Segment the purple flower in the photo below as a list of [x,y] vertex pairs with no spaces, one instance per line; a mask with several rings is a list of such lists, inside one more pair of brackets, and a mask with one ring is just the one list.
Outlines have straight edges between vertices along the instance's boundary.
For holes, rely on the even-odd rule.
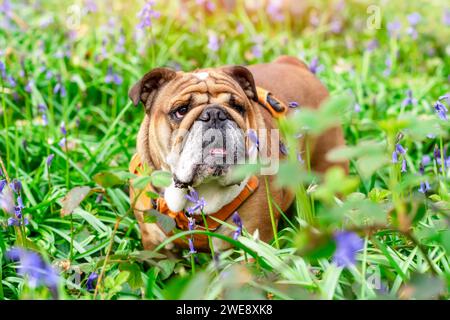
[[339,266],[348,267],[355,264],[356,260],[356,253],[362,249],[363,249],[363,241],[356,233],[347,231],[340,231],[335,233],[334,238],[336,245],[336,249],[333,256],[333,262]]
[[252,55],[256,58],[261,58],[263,55],[263,39],[261,36],[257,36],[253,38],[253,45],[251,49],[252,53]]
[[98,278],[98,274],[96,272],[92,272],[89,276],[86,283],[86,287],[88,291],[91,291],[95,289],[95,285],[94,285]]
[[407,164],[405,159],[403,159],[402,162],[401,168],[401,172],[403,172],[403,173],[407,172]]
[[124,53],[125,51],[125,46],[124,48],[125,42],[125,36],[122,34],[121,34],[118,39],[115,49],[115,52],[118,53]]
[[58,82],[57,83],[53,89],[53,94],[55,94],[55,95],[59,93],[60,97],[65,97],[66,95],[66,91],[65,87],[62,83],[61,77],[59,74],[57,77]]
[[334,19],[331,23],[330,25],[330,29],[333,33],[338,34],[342,31],[342,21],[338,19]]
[[33,84],[33,80],[29,80],[26,85],[25,87],[25,91],[29,93],[33,92],[32,91]]
[[50,167],[53,160],[55,156],[54,154],[51,154],[47,157],[46,162],[47,167]]
[[98,11],[98,9],[97,5],[94,0],[85,0],[84,2],[86,9],[87,13],[91,12],[94,13]]
[[237,226],[237,228],[233,234],[233,239],[236,240],[237,240],[239,236],[240,236],[242,232],[242,228],[243,226],[242,221],[237,211],[236,210],[233,214],[232,219],[233,223]]
[[425,193],[431,189],[428,181],[424,181],[426,182],[421,182],[420,184],[420,188],[417,190],[420,192],[425,194]]
[[64,148],[66,144],[66,137],[64,137],[59,141],[58,145],[62,148]]
[[295,108],[299,107],[299,103],[294,101],[290,101],[292,102],[289,102],[288,107],[291,108]]
[[449,8],[445,10],[442,17],[442,21],[444,25],[449,26],[450,26],[450,8]]
[[152,21],[153,19],[157,19],[160,17],[160,13],[154,10],[153,7],[155,5],[155,1],[151,0],[148,0],[145,4],[141,11],[137,14],[137,16],[140,20],[139,24],[135,27],[142,30],[148,27],[152,27]]
[[313,74],[317,74],[322,71],[324,67],[322,67],[324,66],[319,64],[319,60],[318,57],[314,57],[311,61],[310,66],[309,64],[309,69]]
[[284,20],[285,19],[284,15],[282,11],[282,1],[278,0],[270,0],[268,5],[266,9],[267,14],[268,14],[273,21],[280,22]]
[[302,158],[301,153],[298,152],[297,155],[297,161],[301,164],[305,163],[304,162],[304,160]]
[[408,89],[406,93],[407,97],[403,100],[402,105],[403,106],[405,107],[409,105],[415,105],[417,104],[417,100],[413,98],[413,95],[412,90]]
[[439,101],[443,101],[442,100],[447,101],[447,103],[450,103],[450,93],[443,95],[438,98]]
[[194,244],[194,242],[192,238],[189,238],[188,241],[190,251],[188,252],[191,254],[193,254],[197,252],[195,249]]
[[434,104],[434,108],[439,118],[446,121],[448,119],[447,117],[447,113],[448,111],[444,104],[439,101],[438,101]]
[[67,132],[64,120],[62,123],[61,121],[60,130],[61,132],[64,136],[67,135]]
[[431,161],[431,157],[427,155],[425,155],[422,157],[421,164],[424,166],[428,165]]
[[259,140],[257,136],[256,131],[253,129],[248,129],[247,135],[251,143],[251,144],[250,148],[248,152],[249,154],[253,154],[255,151],[259,150]]
[[7,183],[6,179],[2,179],[1,181],[0,179],[0,194],[2,193],[4,188],[7,184]]
[[355,102],[354,111],[357,113],[361,112],[361,108],[360,104],[356,103]]
[[6,78],[6,69],[5,65],[1,60],[0,63],[0,73],[2,78]]
[[390,57],[387,57],[385,61],[386,68],[383,72],[384,77],[385,76],[389,76],[391,74],[392,68],[392,62]]
[[378,40],[374,39],[370,41],[369,41],[366,46],[366,51],[371,52],[377,48],[379,47],[379,43]]
[[12,88],[16,87],[16,83],[15,79],[11,76],[8,77],[8,82],[11,88]]
[[22,185],[20,181],[16,179],[14,179],[10,184],[10,188],[17,194],[19,195],[21,191],[22,187]]
[[436,145],[433,152],[434,158],[437,160],[435,161],[439,161],[441,157],[441,153],[439,148]]
[[190,193],[187,195],[185,195],[185,198],[189,201],[193,203],[194,205],[193,207],[187,208],[187,212],[191,215],[195,214],[195,212],[199,210],[201,211],[203,210],[206,203],[203,197],[199,199],[199,195],[197,191],[194,190],[196,189],[190,188]]
[[220,47],[219,40],[216,33],[212,32],[209,32],[208,37],[208,46],[207,44],[208,49],[212,51],[212,52],[216,52],[218,51]]
[[400,21],[395,21],[387,24],[387,26],[388,32],[390,37],[397,37],[399,36],[399,32],[402,26]]
[[415,12],[407,16],[408,21],[411,26],[414,27],[420,22],[422,17],[419,13]]
[[41,257],[41,256],[34,252],[25,250],[21,248],[13,248],[6,253],[7,257],[11,260],[20,262],[17,267],[19,276],[20,275],[27,278],[27,283],[32,289],[42,285],[46,286],[56,292],[59,281],[59,276],[52,266],[45,262]]
[[406,154],[406,150],[408,150],[404,148],[401,144],[397,143],[396,146],[395,150],[396,150],[397,153],[404,155]]
[[189,217],[188,218],[188,230],[191,231],[195,229],[195,220],[193,218]]
[[121,85],[123,81],[122,77],[117,74],[113,72],[113,70],[111,66],[109,66],[107,75],[105,77],[105,83],[110,84],[108,83],[113,83],[117,85]]
[[396,151],[393,151],[392,156],[392,163],[397,163],[398,161],[398,155]]
[[279,144],[279,151],[282,153],[280,154],[286,155],[288,154],[288,150],[284,143],[280,141]]

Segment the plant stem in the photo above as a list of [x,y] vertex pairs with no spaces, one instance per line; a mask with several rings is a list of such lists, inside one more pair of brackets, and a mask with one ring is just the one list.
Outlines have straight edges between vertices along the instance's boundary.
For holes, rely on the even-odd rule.
[[265,185],[267,201],[268,201],[268,205],[270,216],[272,227],[274,238],[276,248],[278,249],[280,248],[278,238],[277,229],[277,225],[275,219],[273,210],[272,205],[272,203],[270,195],[269,185],[267,176],[264,176]]

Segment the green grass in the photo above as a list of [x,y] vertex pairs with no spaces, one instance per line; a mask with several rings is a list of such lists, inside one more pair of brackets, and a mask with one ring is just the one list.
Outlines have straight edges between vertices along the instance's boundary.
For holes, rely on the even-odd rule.
[[[74,30],[68,30],[75,20],[73,2],[44,1],[41,7],[14,2],[8,19],[1,12],[0,38],[0,61],[6,65],[6,74],[15,78],[15,87],[5,77],[0,84],[0,155],[9,179],[18,179],[23,183],[24,216],[31,222],[25,227],[8,227],[7,220],[12,216],[0,208],[0,299],[51,298],[47,288],[30,288],[26,279],[16,272],[17,264],[5,258],[6,251],[13,246],[22,246],[39,252],[60,271],[59,299],[214,299],[231,298],[312,299],[447,298],[450,281],[449,246],[450,241],[449,220],[450,215],[449,168],[438,164],[433,155],[434,148],[441,149],[442,158],[449,145],[449,122],[438,119],[433,106],[439,97],[450,92],[448,45],[450,30],[441,20],[445,8],[443,1],[380,4],[382,17],[379,29],[366,28],[367,8],[371,3],[349,2],[339,11],[334,4],[308,4],[300,16],[286,14],[282,22],[273,22],[263,8],[252,14],[240,7],[228,13],[219,8],[210,14],[191,1],[187,8],[180,9],[176,0],[155,6],[161,15],[137,42],[135,38],[136,15],[144,3],[114,1],[112,6],[99,5],[97,12],[82,15]],[[312,179],[297,162],[294,147],[288,161],[281,164],[278,182],[293,188],[298,197],[292,214],[283,213],[276,243],[265,244],[246,232],[237,241],[227,238],[236,248],[221,253],[215,262],[208,253],[168,260],[158,251],[144,252],[141,245],[139,229],[131,211],[125,172],[135,149],[135,140],[143,112],[142,107],[134,108],[126,95],[130,86],[152,67],[169,66],[187,71],[202,67],[270,61],[283,53],[296,56],[309,63],[316,57],[323,68],[317,75],[329,90],[332,98],[323,113],[300,111],[298,118],[281,123],[282,132],[299,132],[308,124],[312,132],[321,132],[325,123],[341,118],[348,148],[332,153],[331,157],[350,160],[351,172],[349,178],[334,170]],[[339,229],[353,231],[363,239],[364,247],[357,255],[356,265],[346,268],[337,267],[331,260],[335,246],[332,234]],[[62,199],[76,186],[90,186],[90,193],[72,213],[61,215]],[[400,164],[391,164],[391,155],[398,141],[407,149],[405,157],[408,172],[400,173]],[[417,26],[418,40],[407,34],[407,15],[417,11],[423,17]],[[399,38],[389,37],[387,24],[397,19],[403,23]],[[96,292],[87,290],[86,281],[92,271],[101,275]],[[104,83],[109,67],[122,78],[121,84]],[[208,37],[212,32],[219,38],[220,48],[216,53],[208,48]],[[423,177],[419,175],[419,165],[424,154],[432,157]],[[63,148],[57,144],[63,137],[59,127],[64,120],[67,130],[67,143]],[[426,195],[418,192],[419,185],[426,178],[432,187]],[[332,18],[342,21],[342,30],[335,34],[330,27]],[[407,90],[412,90],[416,104],[403,106]],[[309,22],[312,12],[320,13],[320,24],[314,28]],[[68,93],[64,96],[53,91],[59,79]],[[261,38],[262,57],[254,56],[252,48]],[[48,125],[44,126],[38,104],[45,104]],[[376,38],[380,45],[372,51],[365,50],[367,43]],[[124,52],[116,52],[122,34],[125,38]],[[49,169],[44,162],[49,154],[56,155]],[[387,57],[391,59],[390,74],[385,73]],[[49,16],[54,19],[47,27],[41,24]],[[102,180],[98,173],[115,173]],[[361,106],[361,112],[354,112],[355,102]],[[32,79],[31,91],[25,88]],[[58,54],[71,53],[62,59]],[[273,214],[281,211],[274,205]],[[240,24],[245,32],[237,32]]]

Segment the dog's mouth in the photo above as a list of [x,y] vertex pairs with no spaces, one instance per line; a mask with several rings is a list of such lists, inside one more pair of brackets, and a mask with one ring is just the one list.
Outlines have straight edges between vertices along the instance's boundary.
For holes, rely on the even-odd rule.
[[245,136],[234,120],[230,119],[225,121],[218,127],[213,127],[202,121],[195,121],[185,138],[176,164],[173,169],[175,183],[179,186],[185,187],[198,185],[208,180],[216,179],[220,183],[220,179],[225,178],[230,171],[232,167],[239,163],[243,163],[245,159]]

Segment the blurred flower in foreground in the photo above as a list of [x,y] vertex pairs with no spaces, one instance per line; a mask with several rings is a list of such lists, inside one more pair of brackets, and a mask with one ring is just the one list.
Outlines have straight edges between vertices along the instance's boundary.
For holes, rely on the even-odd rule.
[[206,204],[206,203],[203,197],[201,198],[199,198],[198,192],[194,190],[196,189],[191,188],[190,187],[190,191],[188,195],[185,195],[185,198],[194,204],[194,206],[189,208],[187,208],[187,212],[191,215],[193,215],[196,211],[200,210],[201,212]]
[[336,245],[336,249],[333,256],[333,261],[337,266],[347,267],[355,264],[356,260],[356,253],[363,249],[363,241],[356,233],[347,231],[340,231],[335,233],[334,238]]
[[20,262],[16,269],[18,269],[17,273],[27,278],[27,283],[32,289],[42,285],[48,287],[56,296],[59,280],[59,276],[52,266],[44,261],[40,255],[34,252],[25,250],[21,248],[13,248],[7,252],[7,257],[11,260]]
[[445,106],[441,101],[436,101],[435,105],[434,103],[434,108],[439,118],[446,121],[448,119],[447,116],[448,109]]
[[88,291],[90,291],[94,290],[95,286],[95,283],[98,278],[98,274],[94,272],[92,272],[89,276],[86,283],[86,287]]
[[237,211],[233,213],[232,219],[233,223],[237,226],[237,228],[233,234],[233,239],[236,240],[237,240],[240,235],[241,235],[242,231],[242,221]]
[[153,19],[157,19],[161,16],[159,12],[154,10],[153,7],[155,5],[155,1],[149,0],[145,3],[145,4],[141,11],[137,15],[140,20],[139,24],[136,27],[139,29],[144,29],[152,26],[152,21]]

